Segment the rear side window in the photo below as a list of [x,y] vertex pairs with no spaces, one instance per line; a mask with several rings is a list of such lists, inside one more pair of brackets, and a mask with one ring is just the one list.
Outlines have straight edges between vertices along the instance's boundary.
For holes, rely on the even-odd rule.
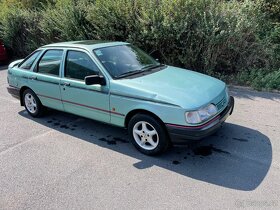
[[62,58],[63,52],[63,50],[47,50],[40,60],[38,64],[38,73],[40,73],[52,75],[59,76],[59,71]]
[[19,66],[21,69],[30,70],[37,57],[38,57],[41,52],[42,51],[37,51],[35,52],[26,58],[26,60]]
[[99,74],[99,70],[95,63],[93,61],[86,53],[78,51],[68,51],[66,60],[65,73],[65,77],[67,78],[71,78],[81,80],[85,80],[83,79],[87,76],[93,75],[97,75]]

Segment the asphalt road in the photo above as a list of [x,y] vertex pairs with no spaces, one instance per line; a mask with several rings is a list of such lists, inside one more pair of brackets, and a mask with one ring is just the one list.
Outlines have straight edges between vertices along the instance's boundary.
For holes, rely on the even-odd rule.
[[234,112],[222,129],[215,135],[204,140],[199,144],[186,147],[175,147],[170,151],[158,157],[148,157],[137,152],[127,139],[127,134],[125,130],[57,111],[51,111],[42,119],[32,119],[16,99],[12,98],[6,91],[6,77],[7,71],[2,69],[0,73],[0,209],[192,209],[241,209],[245,208],[280,209],[280,94],[255,92],[244,90],[232,89],[231,94],[236,98],[236,104]]

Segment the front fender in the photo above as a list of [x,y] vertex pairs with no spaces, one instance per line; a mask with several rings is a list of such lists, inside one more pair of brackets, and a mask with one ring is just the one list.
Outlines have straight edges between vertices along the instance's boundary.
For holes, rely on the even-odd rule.
[[119,126],[124,127],[125,125],[125,120],[129,113],[130,113],[136,110],[142,110],[150,112],[157,116],[163,123],[183,124],[187,124],[186,123],[184,115],[185,110],[178,106],[166,104],[143,100],[135,98],[126,97],[126,96],[111,95],[110,98],[110,108],[115,111],[122,114],[122,116],[120,115],[111,115],[111,123]]

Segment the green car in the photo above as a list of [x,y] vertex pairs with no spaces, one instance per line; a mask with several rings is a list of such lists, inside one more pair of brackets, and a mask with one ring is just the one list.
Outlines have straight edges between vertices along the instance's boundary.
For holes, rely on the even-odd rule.
[[157,61],[138,48],[128,43],[120,42],[85,41],[74,41],[47,45],[38,49],[23,60],[19,60],[11,63],[8,68],[9,93],[20,99],[20,103],[32,117],[42,116],[46,107],[70,113],[117,126],[127,128],[131,141],[140,152],[149,155],[154,155],[164,152],[173,144],[183,144],[195,140],[201,139],[214,133],[232,112],[234,105],[234,98],[229,95],[225,83],[217,79],[192,71],[162,64]]

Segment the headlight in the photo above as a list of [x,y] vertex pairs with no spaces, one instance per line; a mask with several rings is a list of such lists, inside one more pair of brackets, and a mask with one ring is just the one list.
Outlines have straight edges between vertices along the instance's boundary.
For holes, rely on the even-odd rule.
[[206,107],[198,110],[199,111],[186,112],[186,119],[187,123],[194,124],[200,123],[207,120],[208,119],[213,116],[217,113],[217,109],[215,105],[211,104]]

